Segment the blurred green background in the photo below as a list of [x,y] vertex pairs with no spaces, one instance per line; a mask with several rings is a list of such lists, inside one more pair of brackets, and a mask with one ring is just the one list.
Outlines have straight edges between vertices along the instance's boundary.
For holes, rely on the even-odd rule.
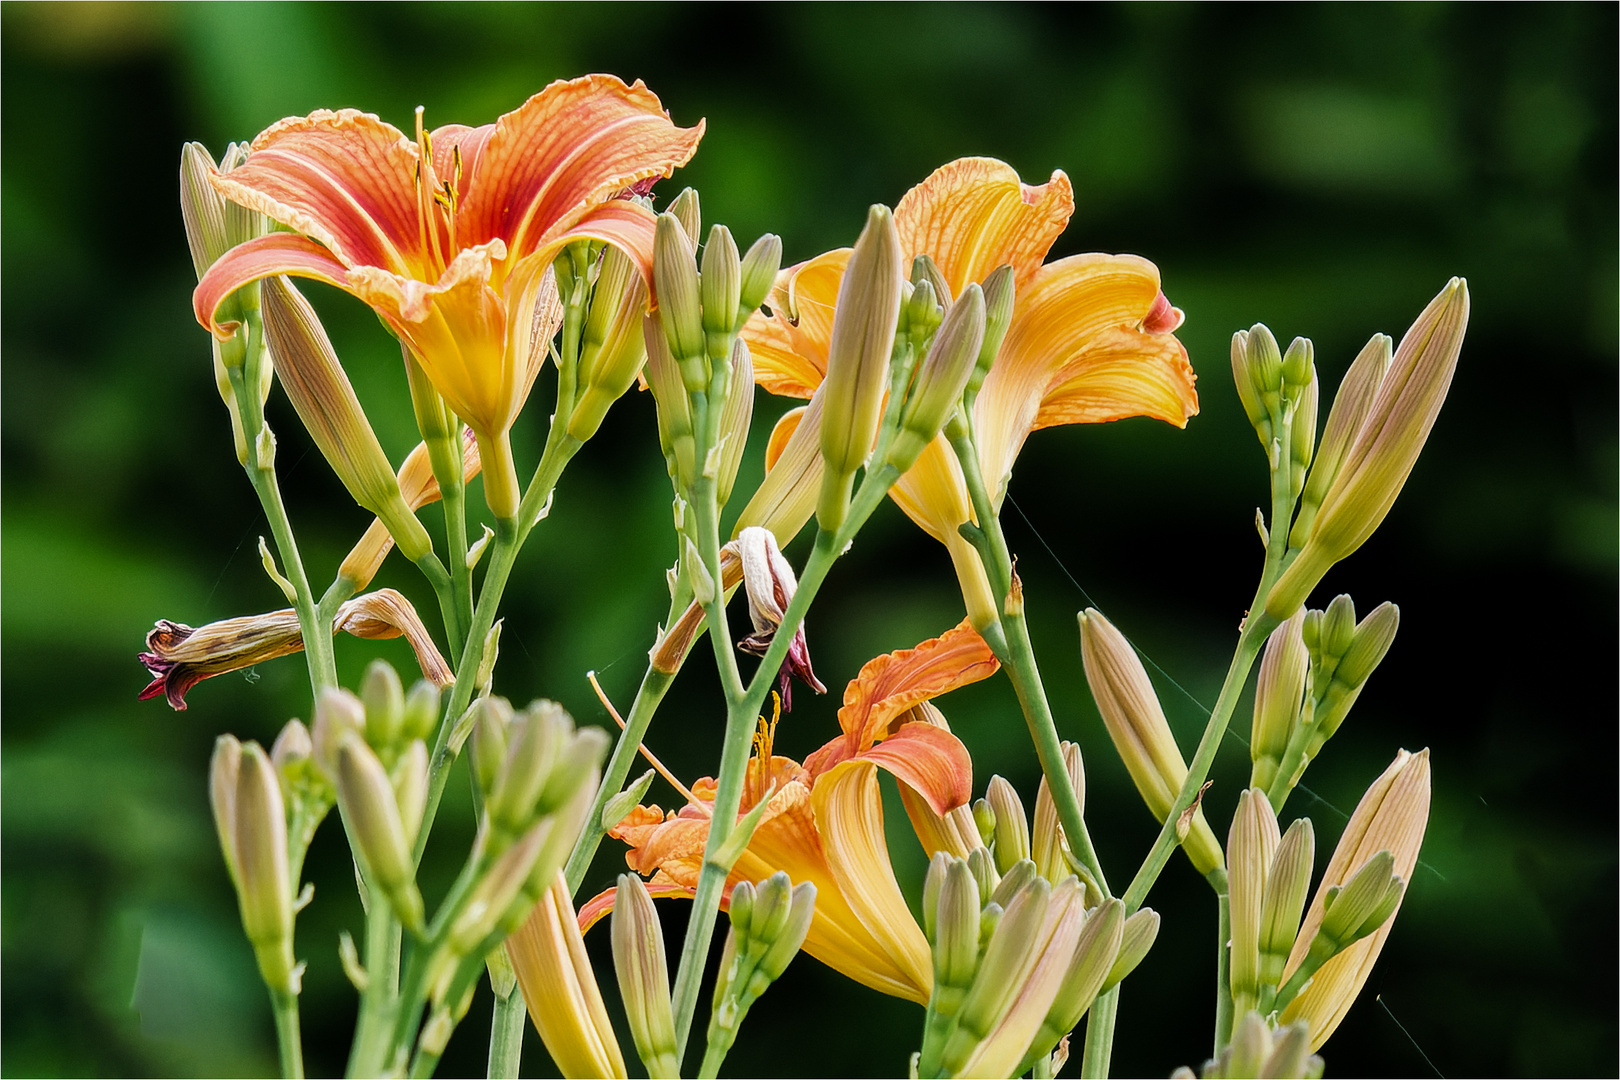
[[[3,952],[0,1068],[7,1074],[267,1074],[274,1069],[271,1022],[206,813],[205,764],[217,732],[269,740],[288,716],[308,714],[303,664],[294,657],[200,685],[184,714],[134,697],[146,679],[134,656],[154,618],[205,621],[281,605],[253,555],[263,518],[236,464],[189,297],[193,281],[175,196],[179,148],[193,138],[218,151],[288,114],[355,105],[405,127],[420,102],[431,124],[488,122],[555,78],[597,70],[646,79],[680,123],[709,122],[697,160],[658,194],[699,186],[707,220],[727,222],[742,241],[778,231],[791,262],[852,240],[869,202],[892,202],[939,164],[966,153],[1001,156],[1034,183],[1061,167],[1074,179],[1079,209],[1055,252],[1132,251],[1158,262],[1201,381],[1203,411],[1184,432],[1143,420],[1038,433],[1018,464],[1007,521],[1062,731],[1087,748],[1093,829],[1110,873],[1127,878],[1155,830],[1109,747],[1080,675],[1073,613],[1091,597],[1172,677],[1159,683],[1172,723],[1190,746],[1219,683],[1260,559],[1250,519],[1264,495],[1264,463],[1229,381],[1227,338],[1255,321],[1313,338],[1329,386],[1372,332],[1399,334],[1452,273],[1469,277],[1473,320],[1450,400],[1405,493],[1375,538],[1323,586],[1403,607],[1402,637],[1291,811],[1315,818],[1324,856],[1362,790],[1400,748],[1434,748],[1435,801],[1421,868],[1370,984],[1324,1052],[1333,1075],[1616,1074],[1616,8],[1612,5],[1189,6],[85,5],[0,6],[3,225]],[[630,394],[564,478],[551,519],[526,550],[510,593],[498,689],[518,701],[552,695],[587,723],[607,722],[582,677],[589,668],[627,705],[664,604],[669,492],[646,395]],[[818,673],[836,692],[868,657],[942,631],[961,617],[947,559],[890,506],[836,571],[809,624]],[[898,1075],[919,1038],[921,1010],[852,985],[806,957],[756,1008],[727,1067],[730,1074]],[[1206,1057],[1212,1010],[1214,904],[1180,859],[1149,899],[1166,917],[1158,947],[1123,992],[1115,1071],[1156,1076]],[[328,826],[310,859],[317,900],[299,923],[311,1075],[340,1070],[355,1009],[334,945],[360,918],[340,833]],[[365,523],[276,395],[283,478],[313,577],[324,581]],[[395,347],[356,301],[312,289],[385,445],[397,460],[415,439]],[[984,782],[1001,771],[1031,798],[1038,778],[1011,692],[999,678],[944,700]],[[653,726],[649,744],[686,778],[713,772],[721,713],[701,649]],[[782,729],[778,751],[801,757],[833,733],[836,696],[802,701]],[[454,780],[429,861],[441,877],[472,834],[464,782]],[[445,1075],[482,1074],[489,1007],[482,995],[450,1047]],[[1247,771],[1242,744],[1229,739],[1207,804],[1221,833]],[[405,649],[344,639],[339,664],[351,685],[372,655],[408,665]],[[908,837],[890,830],[903,881],[915,890],[923,862]],[[544,395],[521,421],[519,459],[533,463]],[[780,403],[761,399],[746,486]],[[392,561],[382,579],[424,602],[428,592]],[[609,843],[586,890],[606,886],[620,861]],[[524,1066],[542,1076],[552,1067],[531,1031]]]

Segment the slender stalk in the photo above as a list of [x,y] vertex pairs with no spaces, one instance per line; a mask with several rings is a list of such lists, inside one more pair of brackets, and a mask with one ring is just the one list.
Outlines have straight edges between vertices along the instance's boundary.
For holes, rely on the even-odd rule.
[[566,865],[565,874],[571,894],[578,891],[607,829],[601,818],[608,802],[622,789],[655,712],[674,679],[674,674],[662,672],[649,665],[633,703],[623,731],[608,762],[585,824]]
[[515,1080],[519,1073],[527,1012],[525,1002],[520,988],[514,986],[505,998],[495,995],[487,1071],[487,1076],[492,1079]]
[[1229,976],[1231,924],[1230,919],[1230,898],[1225,871],[1218,869],[1210,872],[1209,878],[1218,895],[1218,947],[1216,1001],[1216,1014],[1213,1057],[1218,1057],[1229,1041],[1232,1032],[1234,1004],[1231,993]]
[[305,1074],[302,1056],[298,1000],[295,994],[272,991],[271,996],[277,1034],[278,1049],[283,1076],[292,1080],[302,1080]]
[[473,615],[471,571],[467,564],[468,545],[465,512],[465,488],[462,462],[457,454],[452,462],[448,462],[447,476],[438,477],[446,529],[448,567],[456,625],[447,624],[446,630],[452,652],[452,663],[459,663]]
[[366,989],[362,996],[358,1024],[347,1071],[350,1077],[382,1075],[388,1069],[394,1046],[392,1039],[395,1018],[399,1003],[398,987],[401,928],[385,898],[378,891],[371,891],[367,912],[365,961],[367,976]]
[[1099,1080],[1108,1076],[1117,1011],[1120,986],[1117,985],[1097,997],[1089,1011],[1081,1068],[1081,1076],[1090,1080]]

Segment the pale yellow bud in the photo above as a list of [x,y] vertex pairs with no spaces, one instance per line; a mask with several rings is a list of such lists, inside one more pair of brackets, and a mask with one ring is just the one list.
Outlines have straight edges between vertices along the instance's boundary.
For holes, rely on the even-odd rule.
[[1280,839],[1280,832],[1275,815],[1262,789],[1255,787],[1242,792],[1232,823],[1227,848],[1230,926],[1229,980],[1235,1010],[1242,1012],[1257,1006],[1260,990],[1260,935],[1266,888]]
[[659,312],[646,316],[642,325],[647,357],[646,376],[657,406],[658,434],[669,474],[679,490],[687,490],[695,482],[697,474],[695,438],[690,400],[675,356],[671,351]]
[[[1140,659],[1125,637],[1095,609],[1088,609],[1079,616],[1082,638],[1082,657],[1088,683],[1114,745],[1149,809],[1162,823],[1169,812],[1188,771]],[[1198,871],[1204,875],[1223,864],[1222,852],[1200,809],[1195,814],[1181,845]]]
[[285,813],[279,778],[267,755],[256,742],[242,747],[234,804],[234,836],[239,904],[244,930],[253,945],[262,976],[274,991],[297,994],[299,979],[292,949],[292,898]]
[[612,945],[615,968],[635,1046],[651,1077],[679,1077],[679,1065],[661,925],[651,897],[641,879],[631,873],[619,876],[612,917]]
[[1302,609],[1272,632],[1267,641],[1258,676],[1250,748],[1252,763],[1251,786],[1264,790],[1270,787],[1299,719],[1310,657],[1301,633],[1305,615]]
[[710,452],[715,455],[717,464],[715,480],[717,504],[723,507],[729,499],[746,447],[754,406],[753,362],[748,346],[740,337],[733,342],[730,360],[731,368],[729,387],[716,434],[718,445]]
[[1391,339],[1385,334],[1375,334],[1346,371],[1333,401],[1319,451],[1315,456],[1289,540],[1291,547],[1301,547],[1309,536],[1317,513],[1351,446],[1367,417],[1391,360]]
[[[1038,792],[1033,821],[1031,848],[1031,857],[1042,876],[1055,883],[1071,873],[1066,855],[1067,843],[1047,780],[1043,775]],[[1065,741],[1061,744],[1069,783],[1083,812],[1085,804],[1085,777],[1081,750],[1077,744]]]
[[633,259],[618,247],[609,245],[604,251],[583,332],[578,372],[578,398],[568,422],[568,434],[583,443],[596,433],[610,406],[628,391],[640,373],[647,356],[642,324],[649,299],[645,282]]

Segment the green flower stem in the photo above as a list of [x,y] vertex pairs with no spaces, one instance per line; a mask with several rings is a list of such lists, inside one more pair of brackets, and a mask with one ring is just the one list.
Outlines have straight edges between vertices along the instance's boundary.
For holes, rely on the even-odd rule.
[[1215,1031],[1213,1057],[1218,1057],[1229,1041],[1233,1029],[1234,1009],[1229,976],[1231,924],[1230,919],[1230,898],[1226,871],[1217,867],[1207,877],[1218,896],[1218,950]]
[[285,575],[295,588],[294,606],[298,615],[313,693],[337,685],[330,619],[322,623],[280,491],[273,459],[260,460],[258,435],[267,430],[262,403],[258,391],[260,367],[265,360],[265,340],[256,299],[251,306],[244,304],[243,327],[237,334],[244,337],[245,362],[226,367],[241,420],[247,455],[245,470],[268,520]]
[[520,988],[514,986],[510,994],[504,999],[496,995],[494,1005],[495,1019],[492,1023],[487,1072],[487,1077],[508,1080],[518,1077],[527,1014],[526,1005]]
[[577,892],[606,832],[602,817],[608,802],[621,791],[655,712],[674,679],[674,673],[664,673],[649,665],[630,710],[625,727],[615,745],[584,826],[566,865],[565,874],[571,894]]
[[[868,472],[857,491],[844,523],[835,536],[820,530],[781,623],[741,702],[728,710],[726,735],[709,835],[673,995],[677,1059],[683,1059],[697,1002],[699,986],[728,869],[713,860],[735,825],[755,720],[800,624],[836,559],[879,505],[900,474],[887,463]],[[730,648],[723,625],[710,621],[716,648]]]
[[1097,996],[1089,1011],[1081,1067],[1081,1076],[1087,1078],[1102,1078],[1108,1076],[1117,1013],[1120,984]]
[[277,1033],[278,1048],[283,1076],[291,1080],[302,1080],[305,1074],[302,1056],[298,1000],[296,995],[272,990],[271,997]]
[[431,586],[437,599],[452,657],[452,663],[457,662],[464,647],[465,623],[460,619],[452,576],[431,549],[415,564]]
[[1091,874],[1105,897],[1110,896],[1105,876],[1094,850],[1079,801],[1071,786],[1055,723],[1036,662],[1023,611],[1022,588],[1018,583],[998,514],[988,495],[969,425],[954,419],[946,431],[961,468],[979,524],[978,536],[981,557],[1001,608],[999,631],[985,637],[1012,681],[1065,835],[1076,855]]
[[349,1077],[381,1076],[389,1069],[394,1049],[392,1036],[399,1004],[398,988],[401,927],[386,899],[377,891],[370,890],[366,920],[365,963],[368,983],[361,999],[358,1023],[347,1071]]
[[464,467],[461,454],[453,451],[462,450],[459,430],[452,440],[433,440],[442,446],[429,445],[429,456],[441,494],[441,504],[445,520],[450,582],[455,620],[453,624],[447,621],[446,631],[451,651],[451,663],[459,664],[466,643],[466,632],[472,621],[473,607],[471,571],[467,564],[468,541],[466,528]]

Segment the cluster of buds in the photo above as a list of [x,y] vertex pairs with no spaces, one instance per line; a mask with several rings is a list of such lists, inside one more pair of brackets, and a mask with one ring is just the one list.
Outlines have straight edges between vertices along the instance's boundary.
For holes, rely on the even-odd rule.
[[1340,726],[1374,670],[1390,649],[1399,624],[1399,608],[1386,601],[1357,623],[1354,603],[1348,595],[1339,595],[1323,610],[1301,610],[1277,627],[1267,640],[1258,679],[1251,744],[1252,769],[1251,785],[1267,791],[1279,808],[1306,768]]
[[732,888],[729,899],[729,929],[719,967],[707,1035],[706,1061],[718,1065],[734,1042],[741,1024],[754,1003],[784,971],[799,951],[809,931],[816,901],[816,885],[806,882],[793,886],[787,873],[779,871],[758,883],[740,882]]
[[1248,331],[1239,331],[1233,336],[1231,352],[1234,375],[1241,402],[1268,455],[1273,473],[1291,500],[1304,488],[1306,472],[1313,456],[1319,395],[1312,342],[1305,338],[1294,338],[1285,354],[1268,327],[1258,323]]
[[1314,834],[1309,819],[1298,819],[1283,833],[1271,804],[1260,788],[1247,789],[1240,798],[1228,841],[1230,924],[1229,983],[1235,1010],[1240,1014],[1252,1009],[1286,1024],[1308,1022],[1310,1050],[1319,1047],[1333,1031],[1356,996],[1388,934],[1414,866],[1427,822],[1429,795],[1428,752],[1412,755],[1403,751],[1361,800],[1334,852],[1313,903],[1304,909],[1314,858]]
[[[1127,918],[1122,902],[1104,897],[1095,879],[1070,852],[1045,781],[1037,798],[1033,829],[1014,786],[999,776],[991,778],[985,797],[940,819],[926,835],[941,838],[928,874],[923,901],[924,929],[934,956],[934,984],[922,1048],[916,1062],[918,1076],[1022,1075],[1045,1059],[1054,1070],[1061,1065],[1065,1039],[1098,996],[1123,980],[1143,960],[1157,936],[1160,916],[1146,907]],[[1064,744],[1065,763],[1077,797],[1083,794],[1083,777],[1078,746]],[[907,803],[915,822],[921,811]]]
[[[1303,486],[1304,502],[1289,534],[1290,563],[1265,600],[1266,613],[1277,620],[1290,617],[1303,603],[1329,568],[1359,548],[1382,522],[1407,479],[1444,402],[1456,366],[1470,311],[1466,281],[1454,277],[1415,320],[1390,358],[1387,338],[1376,336],[1349,369],[1332,406],[1321,446]],[[1273,522],[1273,528],[1287,528],[1287,522]],[[1246,380],[1239,374],[1240,395]]]
[[[1094,608],[1079,614],[1083,664],[1090,689],[1112,741],[1145,803],[1161,824],[1170,813],[1188,770],[1138,654],[1123,635]],[[1183,850],[1198,871],[1207,876],[1224,866],[1220,847],[1196,802],[1192,813],[1182,815],[1176,826]]]
[[743,453],[752,416],[752,360],[738,333],[772,288],[783,252],[780,238],[766,233],[741,255],[729,230],[718,223],[711,228],[703,251],[700,270],[694,241],[702,227],[697,193],[688,188],[657,219],[653,267],[658,309],[646,318],[643,329],[648,381],[657,402],[659,438],[677,492],[690,492],[700,477],[714,481],[719,506],[729,497]]
[[416,931],[422,926],[423,904],[415,879],[415,847],[428,795],[429,759],[426,741],[438,725],[438,689],[428,681],[418,682],[407,697],[397,675],[387,663],[376,660],[366,672],[360,697],[342,689],[323,690],[317,698],[312,736],[314,759],[336,788],[337,801],[358,854],[371,903],[380,895],[388,902],[403,925]]
[[1171,1074],[1172,1080],[1222,1080],[1253,1077],[1276,1078],[1280,1080],[1320,1080],[1326,1068],[1322,1058],[1310,1052],[1309,1024],[1302,1022],[1290,1024],[1275,1032],[1258,1011],[1249,1011],[1238,1021],[1230,1041],[1217,1057],[1205,1062],[1200,1072],[1194,1073],[1190,1068],[1182,1067]]

